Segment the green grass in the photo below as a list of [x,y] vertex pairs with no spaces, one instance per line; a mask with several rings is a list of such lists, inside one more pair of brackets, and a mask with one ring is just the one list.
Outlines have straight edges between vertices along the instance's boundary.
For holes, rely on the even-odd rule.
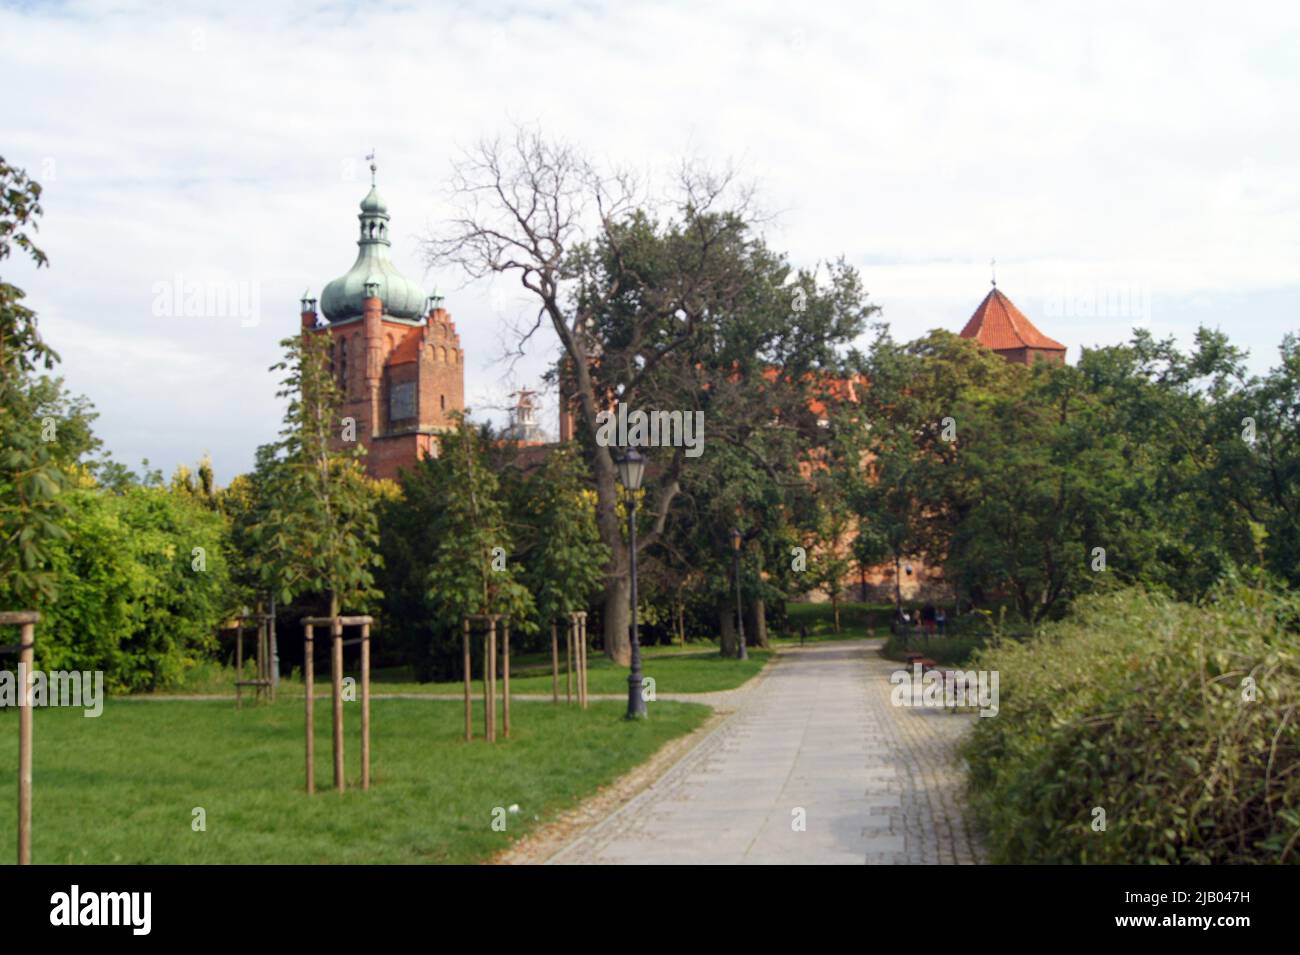
[[[594,702],[587,711],[544,703],[517,703],[512,709],[512,739],[494,744],[463,740],[463,709],[460,703],[411,700],[375,701],[372,705],[373,784],[369,793],[352,787],[341,796],[332,790],[329,707],[316,707],[317,796],[304,794],[303,709],[289,701],[237,710],[227,702],[110,700],[100,718],[87,720],[78,709],[46,709],[35,713],[33,859],[38,863],[468,863],[484,861],[544,821],[645,760],[664,743],[698,726],[709,711],[699,704],[651,703],[649,720],[627,723],[620,702]],[[16,797],[9,787],[0,800],[0,861],[11,863],[16,856]],[[13,709],[0,712],[0,764],[7,778],[17,762],[17,719]],[[359,707],[346,705],[346,751],[350,784],[359,778]],[[519,805],[505,833],[491,830],[493,808]],[[193,808],[206,809],[207,832],[191,831]],[[476,705],[475,732],[481,735],[483,713]]]
[[[643,656],[643,675],[654,679],[656,694],[714,692],[738,687],[761,670],[772,652],[750,647],[748,660],[742,661],[721,657],[716,648],[702,649],[698,645],[685,647],[648,647]],[[458,681],[418,683],[407,668],[374,671],[372,678],[375,693],[454,694],[463,692],[463,683]],[[551,694],[552,684],[548,651],[543,658],[535,654],[522,660],[512,658],[511,694]],[[588,658],[588,687],[591,694],[626,694],[628,669],[615,664],[593,650]],[[206,665],[192,673],[183,686],[165,692],[175,694],[233,694],[234,669]],[[296,678],[282,680],[280,691],[283,698],[301,697],[301,682]],[[318,661],[317,682],[328,679],[328,667]],[[565,693],[564,662],[561,658],[559,689],[562,699]]]

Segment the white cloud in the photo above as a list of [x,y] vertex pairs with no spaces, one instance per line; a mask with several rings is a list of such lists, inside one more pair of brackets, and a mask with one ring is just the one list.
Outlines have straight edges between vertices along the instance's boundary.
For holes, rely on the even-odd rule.
[[[446,291],[469,359],[468,397],[484,408],[538,377],[548,357],[546,337],[510,379],[497,361],[505,302],[451,274],[424,276],[415,239],[445,214],[444,179],[456,149],[518,121],[535,122],[610,162],[663,171],[687,152],[716,163],[737,160],[779,215],[770,237],[800,264],[845,253],[904,338],[935,326],[958,329],[987,289],[988,259],[998,257],[999,284],[1050,334],[1075,346],[1124,338],[1124,323],[1078,316],[1042,317],[1046,301],[1062,286],[1143,287],[1151,292],[1153,328],[1186,336],[1206,316],[1260,349],[1297,324],[1276,296],[1300,290],[1300,108],[1295,97],[1300,14],[1292,4],[1134,9],[1133,5],[885,4],[800,5],[735,2],[709,7],[687,2],[512,6],[232,3],[177,10],[127,2],[0,10],[8,88],[3,106],[6,157],[46,181],[44,238],[52,269],[35,276],[7,262],[40,311],[72,385],[100,406],[99,432],[126,462],[145,455],[164,469],[211,449],[222,479],[251,464],[253,448],[276,431],[275,342],[295,328],[298,296],[343,272],[352,261],[356,204],[366,190],[363,152],[377,146],[400,266]],[[151,287],[176,275],[256,284],[262,319],[254,329],[229,320],[162,321],[150,313]],[[1180,305],[1200,299],[1232,303],[1233,315]]]

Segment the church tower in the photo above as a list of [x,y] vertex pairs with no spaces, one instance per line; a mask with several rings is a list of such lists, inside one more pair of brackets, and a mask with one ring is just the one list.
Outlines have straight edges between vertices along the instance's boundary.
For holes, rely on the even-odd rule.
[[[389,209],[375,187],[376,165],[371,161],[372,187],[360,205],[357,258],[348,272],[325,285],[320,302],[325,322],[316,314],[316,301],[304,294],[300,319],[305,330],[331,336],[331,362],[342,396],[340,415],[355,420],[356,440],[367,449],[366,470],[374,478],[393,478],[425,456],[437,455],[438,435],[454,427],[454,414],[464,410],[464,355],[454,323],[437,295],[427,295],[421,286],[402,275],[390,258]],[[337,448],[346,447],[341,434],[334,439]]]
[[1065,363],[1066,346],[1043,334],[996,286],[994,281],[993,287],[959,334],[962,338],[972,338],[1010,362],[1028,365],[1037,360],[1044,360]]

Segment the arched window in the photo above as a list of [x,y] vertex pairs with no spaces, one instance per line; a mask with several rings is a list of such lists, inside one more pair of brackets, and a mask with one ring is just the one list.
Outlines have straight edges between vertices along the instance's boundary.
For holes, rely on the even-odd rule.
[[440,407],[442,411],[446,411],[446,400],[445,395],[440,395]]
[[338,355],[337,369],[338,375],[338,385],[342,396],[346,398],[348,391],[348,342],[346,338],[341,338],[337,341]]

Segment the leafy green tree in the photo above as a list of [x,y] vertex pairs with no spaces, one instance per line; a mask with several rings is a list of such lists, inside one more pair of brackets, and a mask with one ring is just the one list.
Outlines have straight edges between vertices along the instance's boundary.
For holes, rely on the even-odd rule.
[[[60,381],[40,372],[52,369],[59,357],[39,336],[36,313],[22,304],[25,292],[0,278],[0,599],[5,605],[24,608],[47,604],[54,596],[54,575],[49,566],[53,544],[66,536],[61,523],[67,512],[60,493],[71,485],[70,474],[82,455],[95,445],[88,426],[93,417],[84,401],[65,398]],[[8,258],[15,247],[27,254],[38,268],[49,264],[46,256],[31,238],[41,214],[41,186],[0,158],[0,262]]]
[[522,555],[524,566],[522,582],[532,594],[538,620],[542,627],[575,611],[587,609],[589,600],[603,587],[605,566],[609,558],[608,550],[601,541],[595,519],[594,495],[586,481],[587,472],[574,447],[565,447],[551,452],[541,467],[529,476],[522,490]]
[[901,347],[882,336],[865,365],[869,380],[861,429],[847,428],[845,459],[862,461],[854,493],[861,534],[883,542],[896,561],[909,549],[944,567],[946,580],[975,603],[1008,599],[1030,623],[1058,614],[1079,594],[1121,583],[1138,583],[1185,597],[1201,596],[1232,567],[1250,562],[1261,516],[1287,512],[1267,505],[1269,489],[1288,485],[1266,479],[1268,446],[1242,440],[1243,409],[1255,408],[1269,435],[1287,434],[1287,388],[1283,383],[1279,400],[1256,396],[1263,384],[1246,379],[1240,354],[1218,333],[1202,330],[1191,353],[1138,331],[1129,345],[1085,350],[1077,366],[1041,363],[1029,368],[1009,364],[974,344],[941,331]]
[[363,472],[361,446],[336,451],[333,437],[342,433],[337,382],[328,369],[328,336],[306,332],[281,342],[287,357],[271,369],[286,373],[279,396],[289,399],[279,442],[258,463],[265,466],[259,491],[266,503],[250,533],[260,567],[256,578],[272,583],[280,602],[288,605],[297,595],[320,594],[329,596],[329,616],[337,616],[343,607],[361,609],[380,596],[375,587],[375,569],[383,562],[378,550],[377,493]]
[[1260,559],[1270,571],[1294,587],[1300,587],[1300,338],[1287,334],[1279,348],[1280,362],[1262,377],[1249,380],[1216,403],[1212,424],[1213,462],[1206,470],[1208,487],[1221,503],[1216,513],[1232,513],[1247,524],[1258,543]]
[[134,486],[117,493],[86,487],[65,492],[64,536],[51,544],[50,571],[60,598],[42,608],[42,634],[37,646],[39,666],[54,669],[104,670],[111,691],[150,690],[176,684],[188,668],[215,650],[215,632],[233,608],[235,595],[230,584],[229,537],[223,517],[185,492]]
[[831,601],[835,633],[841,630],[840,604],[844,596],[844,581],[852,566],[850,546],[848,540],[851,526],[850,513],[842,498],[835,493],[833,481],[825,481],[819,503],[819,519],[808,538],[808,581]]
[[427,558],[426,582],[434,610],[446,626],[457,627],[465,616],[492,613],[505,615],[521,633],[535,629],[533,598],[522,582],[524,572],[518,561],[510,559],[515,551],[506,506],[499,493],[499,478],[486,462],[481,436],[461,418],[456,429],[443,435],[438,458],[426,462],[442,492],[438,536]]

